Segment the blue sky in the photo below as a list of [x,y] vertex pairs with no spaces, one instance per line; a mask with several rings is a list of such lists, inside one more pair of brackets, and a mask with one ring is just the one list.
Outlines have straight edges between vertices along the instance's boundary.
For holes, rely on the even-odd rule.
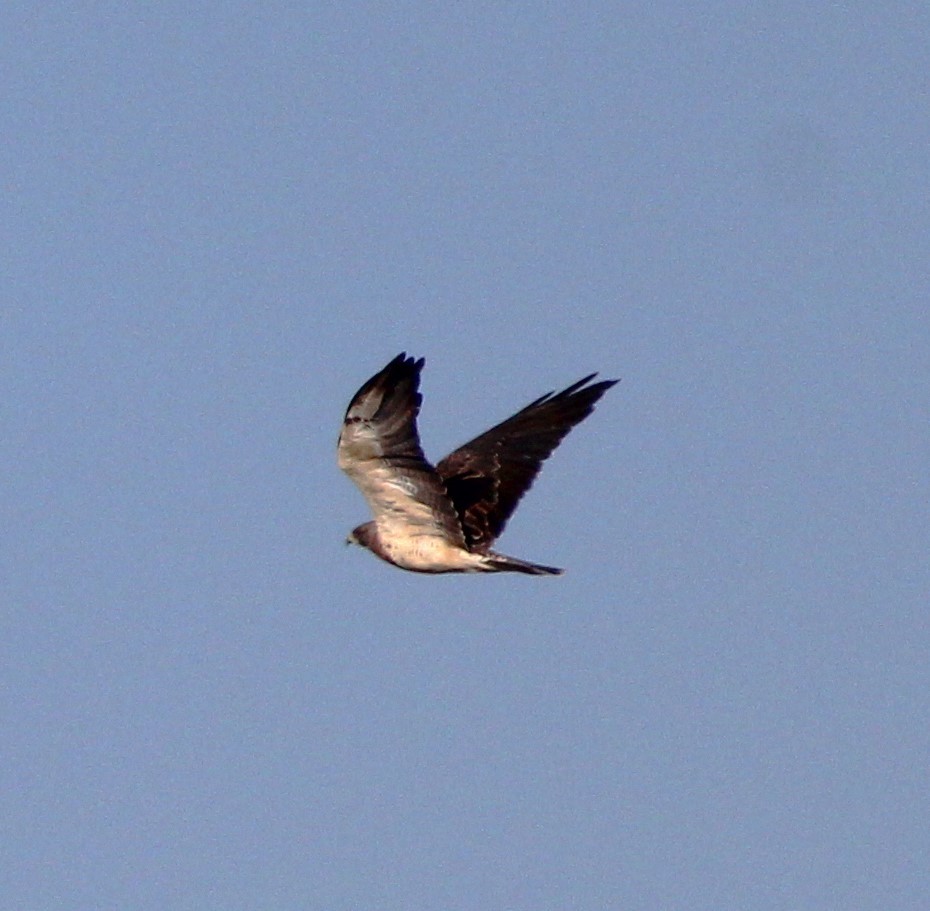
[[[6,5],[0,15],[3,212],[0,463],[3,755],[0,906],[25,909],[528,909],[923,909],[928,907],[930,704],[928,393],[930,382],[927,9],[918,4],[462,4]],[[427,358],[421,428],[425,451],[435,459],[537,396],[595,370],[622,380],[549,462],[500,542],[503,552],[568,568],[564,577],[425,577],[399,572],[342,543],[366,506],[335,465],[334,442],[350,394],[401,349]]]

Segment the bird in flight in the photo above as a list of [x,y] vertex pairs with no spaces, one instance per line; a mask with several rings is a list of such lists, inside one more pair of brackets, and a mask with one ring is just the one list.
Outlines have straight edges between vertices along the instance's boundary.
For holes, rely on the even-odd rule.
[[496,553],[491,548],[525,492],[530,488],[542,464],[569,431],[591,413],[597,400],[618,380],[591,382],[597,375],[592,373],[558,393],[547,393],[499,424],[454,451],[434,466],[426,460],[420,445],[416,422],[422,399],[418,386],[424,358],[416,360],[402,352],[358,390],[347,409],[338,443],[338,464],[364,495],[375,519],[355,527],[346,540],[370,549],[378,557],[402,569],[425,573],[474,572],[517,572],[534,575],[556,575],[563,570]]

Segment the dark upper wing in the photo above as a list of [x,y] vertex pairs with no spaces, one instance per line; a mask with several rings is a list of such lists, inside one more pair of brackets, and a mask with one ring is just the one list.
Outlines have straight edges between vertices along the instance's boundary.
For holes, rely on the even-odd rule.
[[353,398],[347,410],[338,443],[338,464],[360,489],[368,502],[381,535],[439,533],[463,546],[464,539],[460,523],[443,485],[435,470],[426,460],[420,446],[416,423],[422,397],[418,390],[423,359],[415,360],[401,353],[362,386]]
[[557,394],[549,393],[534,401],[514,415],[453,452],[438,464],[437,470],[459,515],[469,547],[477,551],[485,551],[500,534],[523,494],[530,488],[542,464],[571,429],[590,414],[599,398],[618,381],[606,380],[588,385],[597,374],[591,374]]

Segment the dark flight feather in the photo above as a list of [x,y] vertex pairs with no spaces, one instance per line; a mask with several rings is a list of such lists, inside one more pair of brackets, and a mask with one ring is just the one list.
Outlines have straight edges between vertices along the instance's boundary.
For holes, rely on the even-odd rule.
[[606,380],[587,385],[597,374],[591,374],[558,393],[546,393],[512,416],[459,448],[438,463],[437,470],[460,518],[469,548],[480,552],[486,551],[503,530],[521,498],[532,485],[543,463],[572,428],[590,414],[599,398],[618,381]]

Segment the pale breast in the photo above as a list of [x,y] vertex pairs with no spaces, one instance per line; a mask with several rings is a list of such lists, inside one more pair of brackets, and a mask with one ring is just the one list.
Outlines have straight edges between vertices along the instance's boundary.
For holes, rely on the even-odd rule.
[[391,561],[406,569],[425,572],[476,571],[483,566],[483,557],[450,544],[446,539],[433,535],[417,534],[399,537],[382,538],[380,543],[382,548]]

